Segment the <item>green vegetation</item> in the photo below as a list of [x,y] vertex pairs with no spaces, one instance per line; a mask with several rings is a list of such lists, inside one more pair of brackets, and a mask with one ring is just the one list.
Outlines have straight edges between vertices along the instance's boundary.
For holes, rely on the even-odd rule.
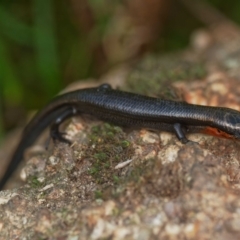
[[113,180],[116,184],[119,180],[119,176],[116,175],[116,171],[114,168],[118,163],[130,159],[133,152],[130,142],[126,138],[125,134],[121,128],[106,123],[100,126],[94,126],[91,130],[89,138],[89,143],[85,152],[86,152],[87,156],[94,156],[90,160],[92,164],[91,169],[90,167],[89,173],[93,176],[97,183],[101,184],[106,183],[110,180]]
[[137,67],[131,72],[127,79],[126,88],[138,93],[147,95],[151,94],[161,98],[176,99],[177,97],[172,90],[171,83],[178,81],[188,80],[193,80],[200,79],[205,77],[207,72],[203,63],[187,61],[180,56],[178,57],[175,53],[174,57],[168,56],[163,56],[159,57],[155,56],[150,56],[146,57],[138,63]]
[[43,186],[43,183],[39,181],[37,177],[35,176],[30,176],[28,179],[28,183],[30,184],[31,188],[38,188]]

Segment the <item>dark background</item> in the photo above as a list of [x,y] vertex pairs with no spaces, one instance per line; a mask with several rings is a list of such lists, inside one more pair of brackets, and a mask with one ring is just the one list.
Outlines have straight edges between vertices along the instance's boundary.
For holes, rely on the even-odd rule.
[[[188,45],[190,34],[196,29],[205,25],[180,0],[98,0],[67,0],[63,1],[55,0],[1,0],[0,5],[0,140],[8,130],[24,123],[29,110],[40,108],[51,98],[67,85],[74,81],[93,77],[97,78],[106,72],[112,67],[124,63],[131,63],[149,53],[160,54],[182,48]],[[204,2],[217,9],[235,22],[240,23],[240,0],[227,1],[223,0],[190,1],[195,2]]]

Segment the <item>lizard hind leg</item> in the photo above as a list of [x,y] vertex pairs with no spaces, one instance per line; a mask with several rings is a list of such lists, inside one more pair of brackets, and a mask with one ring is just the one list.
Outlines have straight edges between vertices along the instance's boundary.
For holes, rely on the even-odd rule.
[[76,115],[77,111],[76,109],[71,107],[64,110],[58,118],[51,124],[50,129],[50,136],[53,140],[55,143],[58,139],[58,141],[68,143],[66,144],[71,144],[71,141],[65,138],[64,135],[66,135],[66,133],[62,132],[59,131],[59,128],[62,123],[67,119],[75,115]]

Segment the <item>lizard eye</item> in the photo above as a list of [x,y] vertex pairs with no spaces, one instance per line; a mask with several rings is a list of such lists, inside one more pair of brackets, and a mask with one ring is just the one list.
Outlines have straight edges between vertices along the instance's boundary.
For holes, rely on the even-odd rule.
[[103,84],[98,87],[98,90],[102,91],[103,90],[108,90],[112,89],[111,85],[106,83]]

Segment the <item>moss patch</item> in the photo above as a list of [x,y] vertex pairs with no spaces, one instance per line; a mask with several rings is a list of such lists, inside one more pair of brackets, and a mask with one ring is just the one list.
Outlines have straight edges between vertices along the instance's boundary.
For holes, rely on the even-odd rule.
[[28,183],[31,187],[32,188],[39,188],[43,186],[45,184],[39,181],[37,176],[30,176],[28,179]]
[[172,99],[178,99],[178,97],[171,85],[173,82],[180,81],[187,81],[195,79],[201,79],[205,77],[207,73],[205,66],[202,62],[190,61],[185,59],[180,56],[179,57],[175,55],[174,58],[170,56],[168,57],[158,57],[150,56],[146,58],[137,65],[135,69],[130,74],[126,82],[126,90],[133,91],[141,94],[148,95],[152,95],[158,97]]
[[[121,128],[105,123],[106,124],[99,125],[92,127],[89,136],[89,140],[83,155],[80,160],[84,158],[88,158],[88,161],[91,162],[91,166],[88,172],[95,180],[97,184],[117,184],[120,177],[121,170],[114,169],[118,163],[123,162],[131,158],[133,154],[133,149],[130,142],[126,139],[126,135]],[[98,192],[96,195],[99,196]]]

